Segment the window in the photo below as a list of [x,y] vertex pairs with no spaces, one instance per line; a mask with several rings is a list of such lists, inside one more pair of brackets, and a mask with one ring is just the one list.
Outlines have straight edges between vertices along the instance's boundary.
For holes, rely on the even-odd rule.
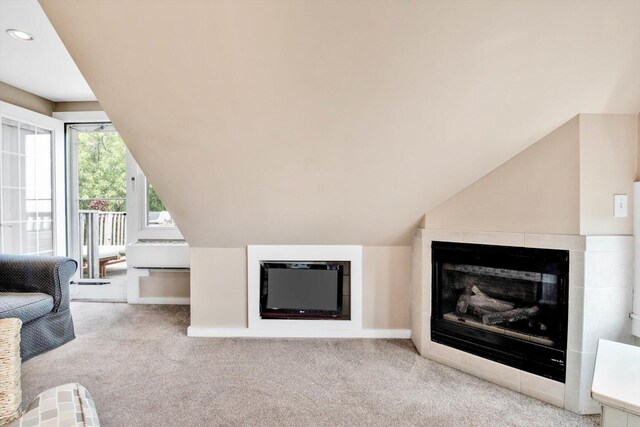
[[14,254],[54,255],[54,240],[53,213],[54,209],[53,190],[52,131],[5,118],[2,118],[2,135],[0,139],[0,150],[2,157],[2,171],[0,178],[0,252]]
[[147,219],[146,226],[175,227],[174,221],[150,183],[147,180],[146,201],[146,217]]
[[147,179],[142,170],[130,153],[127,153],[127,170],[128,182],[127,186],[128,208],[128,223],[132,226],[127,228],[127,236],[130,241],[152,239],[184,239],[173,219],[172,214],[162,201],[151,182]]

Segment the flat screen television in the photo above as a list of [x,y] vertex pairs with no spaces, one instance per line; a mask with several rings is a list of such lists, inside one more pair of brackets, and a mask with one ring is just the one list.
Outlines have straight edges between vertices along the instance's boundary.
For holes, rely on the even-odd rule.
[[260,314],[262,318],[286,318],[295,319],[328,318],[339,318],[343,313],[342,301],[343,287],[343,265],[329,262],[312,262],[262,261],[261,266]]

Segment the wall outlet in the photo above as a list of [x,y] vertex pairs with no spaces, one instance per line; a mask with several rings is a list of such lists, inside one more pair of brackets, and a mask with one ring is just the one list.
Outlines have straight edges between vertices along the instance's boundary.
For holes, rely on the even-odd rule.
[[614,194],[614,217],[628,217],[628,196],[625,194]]

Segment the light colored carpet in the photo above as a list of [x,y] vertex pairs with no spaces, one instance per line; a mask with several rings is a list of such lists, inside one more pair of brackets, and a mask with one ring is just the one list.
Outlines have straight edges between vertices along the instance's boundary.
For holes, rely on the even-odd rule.
[[190,315],[187,306],[134,306],[104,303],[72,303],[77,339],[55,350],[24,363],[22,380],[25,403],[47,388],[64,383],[77,381],[86,386],[95,398],[103,426],[194,426],[305,425],[348,426],[371,425],[398,426],[560,426],[597,425],[598,417],[581,417],[420,357],[409,340],[271,339],[210,339],[185,337]]

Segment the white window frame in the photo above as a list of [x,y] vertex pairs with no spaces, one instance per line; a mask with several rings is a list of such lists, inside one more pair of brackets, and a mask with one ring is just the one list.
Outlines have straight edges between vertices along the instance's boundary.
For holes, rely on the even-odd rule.
[[[77,175],[77,160],[73,154],[73,147],[68,146],[70,141],[65,131],[65,151],[64,155],[67,166],[65,173],[66,186],[65,190],[66,198],[66,217],[65,221],[67,242],[78,242],[78,229],[74,222],[79,218],[79,210],[77,201],[78,195],[78,183],[73,180]],[[105,113],[100,111],[90,112],[54,112],[53,117],[61,121],[64,130],[70,124],[93,123],[110,123],[109,119]],[[67,256],[80,260],[80,256],[78,252],[82,249],[69,245],[67,249]],[[72,280],[77,281],[81,279],[81,268],[78,268]]]
[[148,180],[130,152],[127,150],[127,206],[136,206],[138,209],[133,209],[127,215],[129,216],[127,233],[130,241],[134,241],[144,239],[185,239],[176,226],[153,226],[148,225],[148,214],[147,191]]
[[67,242],[66,235],[67,231],[65,218],[66,214],[65,167],[65,152],[64,123],[56,118],[44,115],[15,105],[0,101],[0,120],[4,118],[40,128],[51,132],[52,136],[52,195],[53,209],[52,213],[53,247],[53,255],[67,256]]

